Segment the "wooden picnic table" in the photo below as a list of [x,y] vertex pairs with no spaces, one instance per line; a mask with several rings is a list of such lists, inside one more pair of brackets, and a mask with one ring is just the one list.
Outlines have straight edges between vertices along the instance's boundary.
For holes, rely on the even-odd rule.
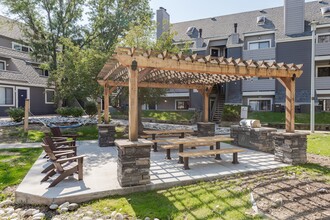
[[156,135],[161,135],[176,134],[180,134],[180,137],[178,138],[184,138],[185,136],[185,134],[192,133],[194,133],[194,130],[190,129],[182,129],[178,130],[149,130],[143,131],[145,134],[153,136],[152,137],[153,142],[154,140],[154,147],[153,145],[154,152],[158,152],[157,147]]
[[[233,141],[234,139],[227,136],[211,136],[209,137],[191,137],[176,139],[166,139],[166,142],[171,143],[169,144],[179,145],[179,153],[182,152],[183,152],[185,143],[186,144],[194,144],[196,148],[197,147],[202,145],[205,146],[205,143],[213,142],[216,144],[216,148],[217,150],[220,149],[220,143],[226,141]],[[220,154],[216,154],[215,160],[221,160],[221,158]],[[183,163],[183,157],[179,156],[179,160],[178,163]],[[166,156],[169,157],[169,155]]]

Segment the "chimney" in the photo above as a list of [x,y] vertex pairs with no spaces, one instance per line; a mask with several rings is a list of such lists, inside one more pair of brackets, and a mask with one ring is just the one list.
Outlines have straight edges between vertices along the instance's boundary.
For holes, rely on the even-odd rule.
[[237,23],[234,23],[234,33],[237,33],[237,29],[238,25]]
[[165,8],[161,7],[157,10],[156,14],[157,16],[156,20],[157,18],[157,39],[165,32],[169,31],[170,25],[170,16],[167,12]]
[[299,34],[304,32],[305,22],[305,0],[284,0],[284,24],[285,34],[288,35]]
[[238,28],[238,24],[236,23],[234,23],[234,33],[232,33],[228,40],[229,40],[229,44],[239,44],[239,33],[237,33]]

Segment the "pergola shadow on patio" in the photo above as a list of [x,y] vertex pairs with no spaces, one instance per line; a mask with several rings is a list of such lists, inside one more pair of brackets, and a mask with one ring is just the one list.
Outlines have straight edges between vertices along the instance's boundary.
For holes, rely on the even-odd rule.
[[[115,54],[105,65],[98,76],[98,83],[104,87],[104,109],[108,109],[109,105],[109,96],[116,87],[129,86],[129,141],[138,141],[138,88],[196,89],[204,96],[203,117],[204,122],[208,122],[209,95],[213,86],[216,84],[245,79],[253,77],[270,78],[276,78],[286,88],[286,131],[294,133],[295,95],[295,84],[296,78],[300,77],[302,73],[302,65],[280,63],[237,59],[230,58],[192,55],[186,56],[181,53],[173,54],[166,52],[158,52],[151,50],[144,50],[133,48],[116,48]],[[104,114],[105,122],[109,123],[109,112],[105,110]]]

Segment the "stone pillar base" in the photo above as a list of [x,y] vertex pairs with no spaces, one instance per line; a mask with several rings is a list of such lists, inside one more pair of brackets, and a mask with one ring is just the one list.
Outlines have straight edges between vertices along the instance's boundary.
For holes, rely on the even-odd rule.
[[114,125],[106,124],[98,124],[98,142],[100,147],[103,147],[114,146],[115,137],[116,131],[115,132],[115,127]]
[[289,133],[275,132],[277,133],[273,133],[273,141],[275,149],[274,151],[275,155],[275,160],[278,161],[285,163],[294,165],[301,164],[305,164],[307,161],[307,152],[306,154],[307,146],[307,134],[305,133]]
[[115,145],[117,146],[118,150],[117,175],[118,183],[123,187],[142,185],[146,185],[150,183],[150,173],[149,175],[150,167],[150,153],[153,142],[144,139],[140,139],[134,143],[128,140],[119,140],[115,141]]
[[197,125],[198,132],[197,136],[200,137],[215,136],[215,123],[209,122],[198,122]]

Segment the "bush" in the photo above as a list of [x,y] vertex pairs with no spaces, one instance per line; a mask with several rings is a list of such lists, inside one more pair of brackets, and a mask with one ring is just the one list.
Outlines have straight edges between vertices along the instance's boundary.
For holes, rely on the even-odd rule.
[[235,122],[240,120],[241,119],[240,116],[241,106],[239,105],[225,105],[224,108],[224,110],[222,118],[223,121],[233,121]]
[[85,109],[86,113],[90,116],[88,117],[92,117],[96,115],[98,110],[97,107],[96,103],[91,101],[87,102],[86,101],[85,107]]
[[23,120],[24,116],[24,108],[20,107],[18,108],[10,108],[6,110],[6,112],[14,122],[21,122]]
[[61,107],[57,109],[56,112],[60,115],[64,117],[68,117],[70,116],[77,117],[81,117],[83,115],[84,111],[84,110],[78,107]]

